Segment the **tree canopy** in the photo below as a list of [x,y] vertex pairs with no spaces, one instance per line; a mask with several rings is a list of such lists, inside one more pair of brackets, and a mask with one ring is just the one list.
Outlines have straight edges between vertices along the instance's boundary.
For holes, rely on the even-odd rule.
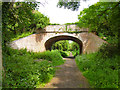
[[81,11],[79,16],[78,17],[79,20],[78,25],[79,27],[83,27],[88,28],[92,31],[96,31],[100,36],[100,34],[102,35],[108,39],[110,38],[114,38],[114,36],[117,40],[118,38],[118,31],[120,27],[119,28],[119,24],[120,18],[119,19],[120,14],[119,9],[120,11],[120,2],[99,2],[93,5],[88,8],[86,8],[82,11]]
[[[71,9],[73,11],[77,10],[76,11],[79,9],[80,4],[80,0],[59,0],[58,4],[56,5],[61,8],[62,7],[69,9]],[[82,0],[85,1],[87,0]]]
[[3,36],[2,34],[3,42],[4,46],[6,42],[10,41],[10,39],[14,37],[18,34],[22,34],[24,32],[29,32],[33,31],[34,33],[35,29],[43,28],[47,25],[49,24],[49,18],[48,18],[42,14],[40,12],[36,11],[37,5],[40,3],[36,2],[2,2],[2,28]]

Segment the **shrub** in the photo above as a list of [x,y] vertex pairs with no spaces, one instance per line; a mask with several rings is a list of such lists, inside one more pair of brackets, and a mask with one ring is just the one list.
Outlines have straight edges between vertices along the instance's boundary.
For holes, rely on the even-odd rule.
[[120,69],[120,67],[118,63],[120,58],[120,57],[117,51],[117,47],[113,46],[103,45],[105,46],[102,46],[98,52],[89,54],[85,54],[80,56],[77,56],[75,60],[76,60],[77,65],[79,68],[81,72],[82,70],[83,75],[87,78],[91,86],[91,87],[98,88],[118,88],[118,72]]
[[63,60],[61,55],[58,50],[53,50],[51,51],[47,51],[40,53],[41,52],[35,53],[31,52],[31,56],[35,59],[37,58],[40,59],[44,59],[50,61],[54,63],[53,65],[59,65],[63,63]]
[[68,51],[64,51],[60,50],[59,53],[60,51],[61,56],[65,57],[69,56],[70,52]]
[[[45,85],[43,84],[49,82],[54,75],[55,73],[56,68],[53,66],[56,66],[64,63],[64,62],[59,52],[57,51],[48,51],[41,53],[27,52],[27,50],[26,49],[20,50],[16,50],[9,48],[7,48],[6,51],[3,51],[3,68],[4,66],[3,75],[3,88],[33,88],[40,87],[40,85]],[[40,58],[43,60],[39,61]],[[38,61],[34,61],[37,59]]]
[[75,58],[78,54],[79,56],[79,50],[74,49],[76,50],[72,51],[72,54]]

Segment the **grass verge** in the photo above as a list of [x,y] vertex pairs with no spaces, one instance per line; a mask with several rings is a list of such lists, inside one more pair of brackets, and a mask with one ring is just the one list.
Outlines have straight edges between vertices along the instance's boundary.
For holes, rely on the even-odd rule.
[[4,66],[3,75],[3,82],[2,84],[3,88],[40,88],[40,87],[45,85],[45,83],[49,82],[55,74],[56,68],[55,66],[60,65],[64,63],[64,59],[63,61],[62,57],[59,52],[55,50],[56,51],[48,51],[40,53],[29,52],[28,53],[26,49],[22,50],[16,50],[9,48],[7,48],[6,51],[3,51],[3,68]]
[[118,74],[119,76],[118,71],[120,70],[120,66],[119,63],[120,57],[117,49],[116,46],[108,45],[110,46],[106,45],[103,45],[99,51],[95,53],[88,54],[84,54],[80,56],[77,56],[75,59],[76,63],[80,70],[83,74],[88,80],[91,86],[91,88],[118,88],[119,85],[117,84],[120,84],[118,80],[119,80]]

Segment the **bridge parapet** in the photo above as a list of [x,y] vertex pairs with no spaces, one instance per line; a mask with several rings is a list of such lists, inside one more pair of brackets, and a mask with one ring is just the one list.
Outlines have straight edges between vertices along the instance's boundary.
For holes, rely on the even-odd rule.
[[[88,29],[81,29],[79,28],[75,25],[67,25],[67,29],[68,31],[71,27],[71,30],[75,31],[79,30],[81,32],[75,33],[77,32],[70,33],[72,32],[68,33],[70,32],[65,32],[61,29],[61,32],[59,29],[62,28],[66,30],[66,26],[64,25],[51,25],[47,26],[45,29],[39,30],[38,30],[39,32],[35,34],[25,37],[15,41],[11,42],[10,46],[15,49],[18,49],[27,48],[28,51],[41,52],[45,51],[49,48],[50,49],[49,47],[51,47],[53,43],[57,42],[55,41],[64,40],[72,40],[76,42],[80,45],[81,52],[86,53],[91,53],[97,51],[98,49],[102,44],[103,43],[105,43],[105,41],[101,39],[96,35],[92,33],[88,33]],[[47,45],[46,43],[47,41]]]
[[53,33],[58,32],[72,32],[77,31],[75,32],[84,31],[88,32],[88,28],[80,28],[76,25],[48,25],[50,26],[46,26],[44,29],[40,30],[37,30],[37,33],[46,32],[55,32]]

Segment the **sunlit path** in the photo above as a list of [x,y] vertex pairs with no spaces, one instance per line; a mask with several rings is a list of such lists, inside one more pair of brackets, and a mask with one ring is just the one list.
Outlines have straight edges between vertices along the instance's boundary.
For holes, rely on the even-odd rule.
[[[50,83],[46,84],[45,88],[89,88],[89,85],[86,79],[79,70],[76,65],[75,60],[74,58],[64,58],[66,61],[64,65],[59,66],[60,68],[61,69],[57,70],[55,77],[52,79]],[[71,54],[70,57],[72,57]]]

